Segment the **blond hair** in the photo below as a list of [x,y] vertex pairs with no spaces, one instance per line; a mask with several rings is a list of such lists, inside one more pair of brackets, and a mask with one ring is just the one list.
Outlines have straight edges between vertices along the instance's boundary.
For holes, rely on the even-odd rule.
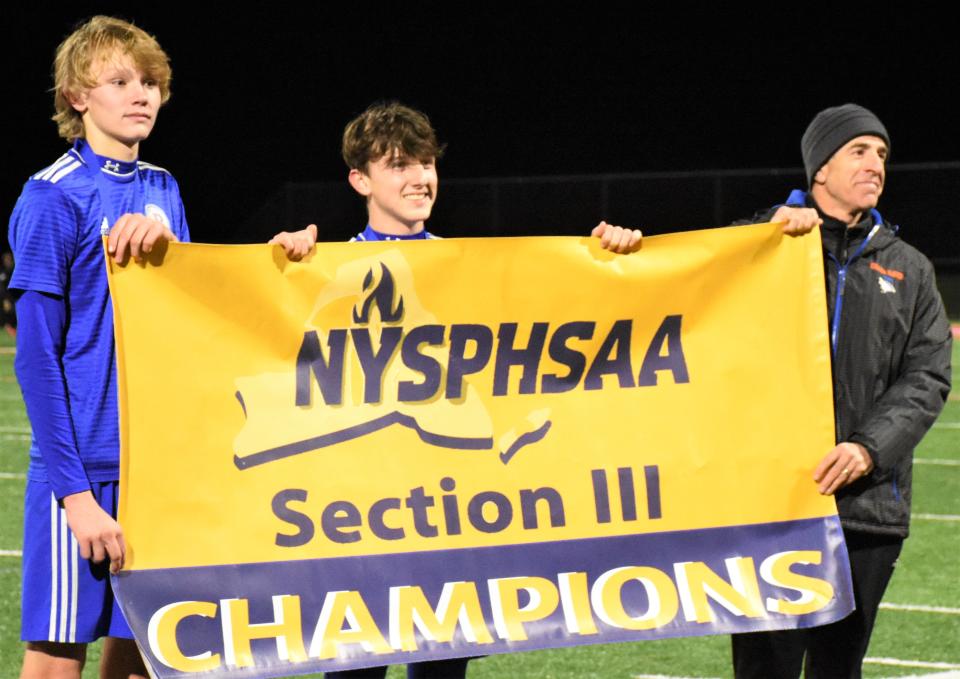
[[128,55],[144,75],[156,81],[161,94],[161,104],[169,100],[172,75],[168,57],[154,37],[130,23],[116,18],[99,15],[78,26],[58,47],[54,63],[54,95],[56,111],[52,118],[57,123],[59,135],[71,142],[84,136],[82,116],[71,104],[70,98],[81,91],[95,86],[94,69],[98,60],[107,59],[114,55]]

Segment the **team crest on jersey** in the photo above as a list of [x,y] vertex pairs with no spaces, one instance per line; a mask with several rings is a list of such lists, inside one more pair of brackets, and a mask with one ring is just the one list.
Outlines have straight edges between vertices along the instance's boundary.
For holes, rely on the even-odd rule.
[[171,229],[171,222],[169,218],[162,208],[155,204],[149,203],[145,205],[144,213],[147,217],[152,219],[161,223],[169,229]]

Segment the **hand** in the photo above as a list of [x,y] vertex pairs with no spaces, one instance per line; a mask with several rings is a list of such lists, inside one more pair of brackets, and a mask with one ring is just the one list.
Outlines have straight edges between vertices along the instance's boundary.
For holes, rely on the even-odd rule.
[[864,446],[858,443],[842,442],[832,449],[823,459],[814,472],[813,478],[818,485],[819,492],[823,495],[832,495],[839,489],[850,484],[872,471],[874,465],[872,459]]
[[138,262],[146,255],[158,244],[165,241],[177,242],[177,238],[170,229],[160,222],[141,214],[127,213],[120,217],[111,229],[108,239],[108,251],[114,258],[117,263],[121,263],[125,260],[128,253]]
[[107,557],[110,561],[110,572],[116,574],[124,564],[125,548],[121,527],[109,514],[100,507],[89,490],[64,497],[63,502],[68,524],[78,543],[80,556],[85,559],[90,559],[95,562],[101,562]]
[[611,225],[602,220],[591,232],[591,237],[601,238],[601,247],[618,253],[626,253],[639,249],[642,239],[642,232],[638,229],[628,229],[623,227]]
[[268,244],[278,244],[283,248],[287,257],[292,261],[299,261],[313,250],[317,240],[317,228],[315,224],[310,224],[305,229],[294,232],[280,232],[271,239]]
[[771,222],[783,222],[783,233],[794,237],[807,234],[816,227],[822,225],[822,220],[816,210],[812,208],[802,208],[786,206],[781,206],[772,217]]

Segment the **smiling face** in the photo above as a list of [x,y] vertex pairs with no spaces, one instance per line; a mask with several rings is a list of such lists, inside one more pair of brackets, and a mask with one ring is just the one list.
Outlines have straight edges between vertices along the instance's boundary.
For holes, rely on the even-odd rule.
[[121,160],[132,160],[137,157],[139,142],[148,137],[156,121],[162,97],[157,81],[143,74],[129,55],[116,53],[96,61],[91,69],[95,85],[70,96],[70,103],[82,116],[84,136],[95,153]]
[[849,224],[854,224],[862,219],[863,214],[876,206],[883,189],[885,178],[885,164],[888,153],[887,144],[881,138],[870,135],[862,135],[853,139],[840,148],[820,170],[815,174],[811,193],[823,212]]
[[423,231],[425,220],[429,218],[437,195],[438,177],[434,158],[419,160],[404,156],[397,149],[393,152],[367,164],[365,171],[354,169],[350,171],[349,180],[355,191],[366,197],[370,226],[378,232],[393,235],[411,235]]

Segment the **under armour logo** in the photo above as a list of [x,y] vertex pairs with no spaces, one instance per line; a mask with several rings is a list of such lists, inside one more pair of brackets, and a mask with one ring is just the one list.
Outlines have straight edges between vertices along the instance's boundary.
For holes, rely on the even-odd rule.
[[120,166],[119,162],[115,162],[108,160],[104,160],[104,167],[107,171],[116,172],[120,171]]
[[882,294],[892,293],[896,293],[896,288],[891,280],[884,276],[880,276],[878,279],[878,283]]

